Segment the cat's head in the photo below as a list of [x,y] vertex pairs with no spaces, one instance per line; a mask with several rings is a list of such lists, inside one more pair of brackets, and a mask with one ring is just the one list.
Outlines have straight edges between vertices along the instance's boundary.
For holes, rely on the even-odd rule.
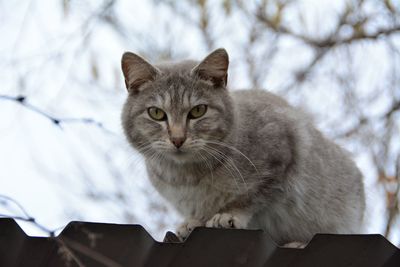
[[229,62],[227,52],[223,49],[217,49],[199,63],[194,61],[186,61],[175,63],[166,63],[158,65],[152,65],[137,55],[129,52],[124,53],[122,60],[122,68],[127,89],[129,94],[122,113],[122,122],[125,133],[130,143],[140,152],[147,157],[159,160],[167,159],[179,162],[188,162],[199,161],[208,154],[205,150],[214,142],[218,142],[226,138],[230,133],[234,120],[234,112],[231,100],[226,88],[228,66]]

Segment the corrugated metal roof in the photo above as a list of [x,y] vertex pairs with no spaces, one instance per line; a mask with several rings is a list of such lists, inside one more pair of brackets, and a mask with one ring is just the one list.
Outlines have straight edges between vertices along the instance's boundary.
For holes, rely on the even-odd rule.
[[[156,242],[140,225],[126,225],[80,222],[70,222],[58,237],[28,237],[13,219],[1,218],[0,223],[0,267],[28,266],[30,267],[41,266],[155,266],[159,267],[168,266],[178,267],[183,266],[277,266],[281,267],[290,266],[300,267],[305,266],[346,266],[375,267],[379,266],[392,267],[400,267],[400,250],[380,235],[343,235],[321,234],[316,235],[308,245],[303,249],[280,248],[275,245],[268,235],[261,231],[251,230],[219,229],[197,228],[184,243],[164,242]],[[175,239],[171,232],[166,239],[170,241]]]

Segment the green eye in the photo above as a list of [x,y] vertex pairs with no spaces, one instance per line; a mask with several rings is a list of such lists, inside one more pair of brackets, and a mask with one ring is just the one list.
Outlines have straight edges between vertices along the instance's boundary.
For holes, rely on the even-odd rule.
[[206,113],[207,109],[207,105],[201,104],[202,105],[198,105],[191,109],[189,113],[189,117],[190,119],[194,119],[198,118],[202,116]]
[[152,107],[148,108],[148,113],[151,118],[158,121],[161,121],[166,119],[166,115],[164,111],[156,107]]

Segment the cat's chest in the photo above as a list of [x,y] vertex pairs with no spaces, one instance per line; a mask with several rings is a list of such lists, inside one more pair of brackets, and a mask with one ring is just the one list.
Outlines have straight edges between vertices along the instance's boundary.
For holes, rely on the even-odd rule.
[[190,174],[186,174],[187,181],[195,181],[192,183],[167,182],[172,180],[177,176],[169,177],[167,172],[163,178],[154,174],[149,175],[151,182],[160,193],[164,197],[171,202],[180,213],[186,217],[192,217],[199,218],[212,216],[214,214],[222,207],[232,199],[232,195],[230,193],[222,191],[214,186],[214,184],[206,176],[201,179],[197,177],[190,177]]

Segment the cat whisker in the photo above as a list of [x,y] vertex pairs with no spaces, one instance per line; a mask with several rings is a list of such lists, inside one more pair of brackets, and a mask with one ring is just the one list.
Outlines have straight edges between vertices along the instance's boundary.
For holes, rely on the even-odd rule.
[[229,164],[236,170],[240,177],[242,181],[246,192],[249,190],[246,182],[242,174],[239,169],[234,162],[234,160],[225,154],[221,151],[215,148],[206,145],[204,145],[210,149],[214,150],[215,152],[219,154],[227,160],[225,161]]
[[[210,154],[214,156],[214,158],[218,160],[221,164],[223,164],[226,169],[230,172],[231,178],[232,176],[234,180],[236,185],[237,185],[239,192],[241,192],[239,184],[236,179],[236,175],[234,175],[235,172],[239,175],[241,180],[242,180],[245,191],[248,192],[248,188],[245,180],[242,174],[233,161],[233,160],[226,155],[222,152],[217,149],[213,148],[209,146],[205,145],[204,147],[208,149]],[[226,161],[222,162],[216,157],[215,158],[215,154],[218,156]],[[226,165],[227,165],[232,169],[227,168]],[[213,152],[215,153],[210,153]]]
[[205,145],[208,147],[208,148],[213,150],[217,153],[219,154],[226,159],[227,163],[233,167],[236,170],[240,177],[242,181],[245,188],[246,192],[248,192],[248,189],[247,184],[241,172],[237,166],[236,165],[233,159],[231,158],[227,155],[221,151],[213,147]]
[[137,152],[139,152],[139,155],[132,155],[132,161],[128,164],[133,167],[133,166],[136,167],[136,166],[139,162],[143,160],[143,158],[142,156],[146,157],[148,152],[151,150],[151,144],[148,142],[147,142],[139,145],[136,149]]
[[255,165],[245,154],[235,147],[231,145],[225,143],[221,141],[213,141],[207,140],[204,142],[217,145],[225,146],[224,147],[231,149],[236,152],[243,156],[253,167],[258,174],[259,172]]
[[212,170],[212,167],[208,161],[208,159],[202,155],[203,154],[199,151],[195,153],[200,156],[202,159],[201,163],[202,162],[204,162],[206,166],[210,169],[211,179],[211,183],[213,186],[214,182],[214,178]]
[[147,156],[148,159],[152,161],[156,161],[161,158],[162,154],[161,156],[161,153],[155,150],[154,150],[152,154]]
[[236,177],[233,172],[231,168],[228,168],[231,166],[227,166],[225,163],[227,162],[220,161],[222,160],[214,155],[213,151],[210,151],[204,147],[200,149],[204,151],[208,154],[221,164],[229,173],[230,175],[233,179],[237,188],[238,192],[240,192],[240,187],[236,179]]
[[171,149],[171,146],[169,145],[164,141],[154,141],[152,144],[152,148],[159,151],[167,151]]

